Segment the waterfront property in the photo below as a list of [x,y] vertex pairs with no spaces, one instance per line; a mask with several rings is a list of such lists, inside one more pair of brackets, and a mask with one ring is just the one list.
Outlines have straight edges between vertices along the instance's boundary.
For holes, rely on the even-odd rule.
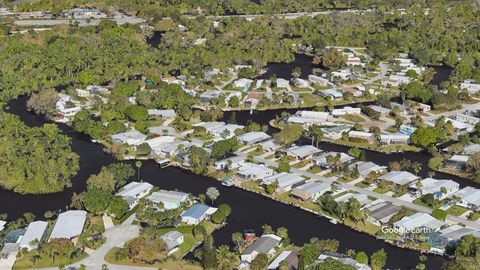
[[360,131],[355,131],[353,130],[348,132],[348,136],[350,141],[360,141],[369,143],[373,143],[375,139],[375,135],[372,133]]
[[310,200],[315,202],[321,196],[327,192],[331,191],[331,184],[322,182],[309,181],[304,184],[297,187],[292,190],[290,194],[293,197],[295,197],[303,200],[306,201]]
[[134,208],[138,203],[140,199],[148,195],[153,187],[154,186],[149,183],[145,182],[131,182],[122,188],[116,195],[121,197],[126,201],[127,201],[130,210]]
[[329,153],[324,153],[320,155],[313,158],[314,163],[318,166],[322,167],[323,168],[331,168],[332,166],[336,166],[348,163],[353,160],[355,158],[351,156],[342,152],[327,152]]
[[360,203],[361,207],[363,207],[372,201],[366,196],[368,195],[362,194],[351,193],[347,193],[339,197],[335,198],[335,201],[339,203],[344,202],[342,203],[347,203],[350,199],[354,199],[358,201]]
[[463,148],[463,153],[467,155],[471,155],[480,152],[480,144],[469,144]]
[[216,137],[217,138],[226,139],[235,136],[235,132],[236,130],[244,128],[245,127],[241,125],[231,124],[225,124],[225,122],[202,122],[194,125],[193,124],[194,128],[204,128],[207,133],[212,135]]
[[315,264],[317,264],[324,263],[327,258],[330,258],[336,260],[345,265],[348,265],[352,267],[356,270],[371,270],[370,266],[358,262],[350,257],[349,257],[345,255],[331,252],[324,252],[316,259]]
[[416,213],[412,215],[404,217],[398,221],[393,223],[393,228],[406,233],[411,232],[415,229],[423,227],[433,231],[438,231],[444,224],[443,222],[437,219],[426,213]]
[[305,183],[306,179],[301,176],[296,174],[283,172],[282,173],[276,174],[272,176],[267,177],[262,180],[262,184],[267,185],[269,185],[275,182],[277,182],[278,186],[278,190],[279,189],[283,191],[290,191],[291,189],[301,185]]
[[420,181],[419,180],[419,185],[416,183],[412,183],[409,188],[411,190],[416,194],[422,195],[431,194],[433,195],[435,199],[440,200],[450,196],[459,190],[459,184],[451,180],[439,180],[431,178],[426,178]]
[[241,261],[249,263],[253,260],[260,254],[265,254],[270,257],[274,256],[276,252],[276,247],[282,242],[282,238],[276,235],[272,234],[263,235],[250,245],[241,255]]
[[297,269],[298,265],[299,256],[299,252],[296,251],[284,250],[268,265],[267,270],[277,270],[279,267],[281,262],[284,261],[288,264],[287,265],[288,269],[293,270]]
[[345,115],[349,114],[348,115],[352,114],[353,115],[360,115],[361,113],[361,109],[359,108],[355,108],[348,106],[344,106],[346,107],[335,109],[334,108],[331,112],[331,115],[336,116]]
[[186,193],[174,191],[161,190],[159,191],[153,192],[152,194],[147,197],[147,201],[152,202],[157,204],[162,203],[164,209],[168,210],[172,209],[176,209],[180,207],[182,203],[186,202],[188,199],[188,194]]
[[69,210],[59,215],[54,227],[50,235],[49,241],[53,239],[57,239],[62,238],[68,239],[75,243],[78,241],[78,237],[82,234],[83,230],[87,217],[87,212],[80,210]]
[[405,171],[392,171],[388,173],[379,177],[378,178],[378,179],[388,181],[393,183],[399,186],[402,186],[407,185],[415,181],[420,179],[421,178],[409,172]]
[[341,138],[342,137],[342,133],[350,131],[351,127],[352,126],[344,125],[338,125],[340,126],[335,126],[331,127],[323,128],[322,129],[324,136],[325,137],[330,139],[337,140]]
[[390,109],[386,108],[376,105],[371,105],[367,107],[371,108],[374,111],[380,114],[381,117],[385,117],[390,115],[391,111]]
[[395,133],[393,134],[381,134],[380,137],[380,143],[384,145],[399,144],[408,144],[410,140],[410,136],[405,134],[399,133]]
[[467,161],[468,163],[469,156],[463,155],[453,155],[453,156],[446,160],[445,162],[445,166],[451,168],[459,170],[465,170],[467,166]]
[[349,170],[352,170],[357,169],[361,177],[366,177],[371,173],[373,172],[377,174],[377,175],[381,174],[386,171],[387,167],[383,166],[380,166],[372,162],[363,161],[359,161],[355,163],[350,165],[349,166]]
[[143,143],[147,137],[146,135],[136,130],[131,130],[129,131],[120,133],[112,135],[111,138],[113,143],[122,144],[135,145],[139,145]]
[[305,145],[301,146],[293,146],[285,150],[286,154],[290,156],[294,157],[298,160],[303,160],[311,158],[321,152],[321,150],[312,145]]
[[176,114],[174,110],[170,109],[166,110],[154,109],[149,109],[148,112],[149,116],[158,117],[164,119],[174,119],[176,116]]
[[219,209],[216,208],[207,206],[207,205],[199,204],[197,204],[193,205],[181,214],[181,221],[189,225],[196,225],[203,221],[207,219],[214,213]]
[[20,249],[26,248],[29,251],[33,249],[37,249],[40,242],[45,237],[47,230],[48,226],[48,222],[42,221],[35,221],[31,223],[30,223],[27,228],[19,244]]
[[342,93],[336,90],[332,89],[325,89],[327,90],[322,90],[318,91],[318,94],[323,97],[325,98],[329,98],[332,100],[341,100],[343,97]]
[[162,240],[166,243],[168,251],[168,255],[172,254],[174,252],[178,249],[178,246],[184,242],[184,238],[183,234],[177,231],[170,231],[160,236]]
[[242,134],[238,136],[237,135],[237,140],[242,143],[248,145],[254,145],[259,143],[264,142],[271,139],[271,136],[267,134],[264,132],[247,132],[249,133]]
[[0,232],[4,230],[3,229],[6,227],[4,226],[8,223],[6,221],[0,220]]
[[274,174],[274,171],[266,166],[252,163],[244,163],[238,170],[236,173],[237,176],[243,179],[248,180],[259,180],[272,175]]
[[460,201],[457,201],[456,204],[470,209],[475,211],[479,209],[480,209],[480,190],[472,187],[467,186],[455,193],[454,195],[460,199]]
[[402,207],[388,203],[384,202],[383,202],[376,204],[369,207],[368,206],[369,214],[367,219],[374,224],[380,226],[389,222],[392,217],[402,209]]
[[245,164],[245,160],[243,157],[237,156],[233,156],[215,162],[214,165],[216,170],[221,170],[230,169],[228,170],[236,169],[240,167]]

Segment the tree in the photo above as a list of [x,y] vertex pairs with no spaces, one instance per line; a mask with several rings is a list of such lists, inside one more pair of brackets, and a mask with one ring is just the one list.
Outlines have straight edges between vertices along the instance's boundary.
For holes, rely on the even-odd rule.
[[279,162],[278,165],[278,171],[279,173],[284,172],[290,172],[290,166],[288,162]]
[[190,158],[190,162],[192,166],[193,171],[198,174],[204,174],[206,173],[208,169],[208,165],[210,161],[210,157],[208,153],[203,148],[194,146],[189,149]]
[[224,213],[222,214],[226,217],[230,216],[230,215],[232,211],[231,207],[227,204],[221,204],[220,206],[219,204],[218,211],[222,213]]
[[410,83],[404,88],[404,90],[407,98],[417,100],[423,102],[427,102],[431,99],[431,95],[430,91],[419,82],[418,81],[414,81]]
[[120,97],[127,97],[132,96],[134,92],[138,89],[139,86],[137,81],[129,81],[127,82],[121,82],[116,84],[112,92],[112,94],[113,94]]
[[337,260],[330,258],[328,258],[324,261],[314,266],[313,270],[328,270],[332,269],[341,270],[352,270],[356,269],[354,267],[349,265],[343,264]]
[[274,232],[271,226],[267,224],[263,224],[265,225],[262,225],[262,230],[263,234],[270,234],[274,233]]
[[295,124],[288,124],[278,133],[274,134],[274,139],[278,142],[284,145],[288,145],[294,142],[300,138],[302,136],[303,132],[303,128],[301,125]]
[[467,171],[471,173],[472,173],[473,176],[477,176],[480,175],[480,153],[473,153],[469,158],[467,162]]
[[[240,104],[239,99],[237,96],[232,96],[229,100],[228,102],[229,106],[233,108],[237,108]],[[233,112],[231,116],[234,116],[235,112],[234,114]]]
[[116,184],[114,176],[112,173],[106,170],[101,170],[99,174],[95,175],[91,175],[87,180],[87,186],[88,190],[96,188],[102,189],[108,192],[113,192],[115,189]]
[[211,218],[212,222],[217,223],[215,224],[219,224],[221,223],[225,220],[226,216],[224,215],[225,214],[219,211],[217,211],[211,215]]
[[217,188],[213,187],[209,187],[205,193],[207,197],[211,200],[212,206],[214,202],[217,198],[218,198],[220,194]]
[[435,144],[439,139],[443,139],[444,135],[440,131],[433,127],[420,127],[412,134],[411,139],[412,143],[416,145],[425,149],[429,146]]
[[365,252],[361,251],[356,254],[355,260],[359,262],[360,263],[364,264],[368,264],[368,256]]
[[250,265],[250,269],[253,270],[265,270],[268,265],[269,259],[267,255],[262,253],[260,253],[251,261]]
[[145,107],[138,105],[131,105],[127,107],[125,111],[125,115],[136,121],[140,121],[145,120],[148,118],[148,111]]
[[292,71],[292,76],[296,78],[299,78],[301,75],[301,68],[299,67],[295,67]]
[[386,264],[387,259],[387,255],[383,249],[380,250],[375,252],[371,255],[371,266],[373,270],[379,270],[383,268]]
[[228,246],[224,245],[221,246],[216,249],[217,268],[215,269],[224,270],[229,270],[233,269],[238,266],[239,262],[239,259],[236,253],[230,251]]
[[312,62],[315,64],[319,64],[324,68],[329,70],[333,70],[338,69],[346,65],[347,57],[335,48],[328,48],[320,55],[316,55],[313,60]]
[[238,146],[236,137],[231,137],[233,138],[218,141],[213,144],[212,146],[211,157],[214,159],[219,159],[223,158],[237,149]]
[[136,155],[141,156],[148,156],[150,154],[152,149],[151,148],[148,143],[143,143],[139,145],[136,150]]
[[120,189],[119,188],[124,186],[127,182],[135,173],[135,171],[130,164],[126,163],[113,163],[104,168],[115,176],[114,177],[114,178],[116,182],[116,189]]
[[48,117],[53,117],[55,113],[56,106],[55,106],[58,99],[58,93],[53,89],[47,89],[36,93],[32,94],[27,103],[27,109],[33,111],[38,114],[42,114]]
[[137,161],[136,160],[135,165],[137,169],[137,180],[140,180],[140,170],[142,166],[142,162],[141,161]]

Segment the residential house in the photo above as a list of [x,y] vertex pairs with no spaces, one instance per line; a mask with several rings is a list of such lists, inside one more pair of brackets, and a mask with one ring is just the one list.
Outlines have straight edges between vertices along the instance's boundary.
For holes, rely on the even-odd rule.
[[147,201],[152,202],[156,204],[162,203],[163,207],[163,209],[169,210],[178,208],[184,203],[188,200],[188,194],[186,193],[175,191],[164,190],[160,190],[160,191],[153,192],[152,194],[147,197]]
[[311,118],[318,119],[322,121],[327,121],[329,117],[329,113],[327,112],[311,111],[307,111],[301,110],[303,111],[298,111],[296,114],[297,116],[307,118]]
[[325,260],[329,258],[332,259],[336,260],[345,265],[351,266],[352,267],[356,270],[371,270],[371,267],[366,264],[364,264],[360,263],[348,256],[341,254],[330,252],[324,252],[316,259],[315,264],[319,264],[325,262]]
[[469,144],[463,148],[463,153],[466,155],[470,155],[478,153],[480,153],[480,144]]
[[259,144],[265,149],[263,150],[270,151],[275,151],[282,147],[281,146],[273,140],[268,140]]
[[249,263],[253,260],[260,254],[265,254],[270,257],[274,256],[276,251],[275,248],[282,242],[282,238],[276,235],[272,234],[264,234],[249,246],[241,255],[241,261]]
[[226,97],[225,98],[225,104],[228,108],[231,99],[234,97],[237,97],[239,101],[241,101],[242,95],[242,93],[238,91],[232,91],[228,92]]
[[4,226],[8,223],[6,221],[0,220],[0,232],[6,227]]
[[149,109],[148,112],[149,116],[159,117],[163,119],[173,119],[177,116],[176,115],[175,111],[170,109],[166,110],[153,109]]
[[455,193],[453,195],[461,199],[459,200],[461,201],[456,202],[456,204],[470,209],[476,211],[480,208],[480,190],[469,186],[467,186]]
[[354,199],[357,200],[360,204],[361,207],[363,207],[372,201],[364,194],[351,193],[347,193],[339,197],[335,198],[335,201],[338,203],[342,203],[340,202],[347,203],[350,199]]
[[259,143],[264,142],[271,139],[271,136],[267,134],[264,132],[250,132],[242,134],[238,136],[237,135],[237,140],[241,143],[248,145],[255,145]]
[[345,132],[346,132],[350,131],[351,127],[352,126],[346,125],[340,125],[338,126],[329,127],[325,128],[322,128],[323,133],[324,137],[335,140],[342,138],[342,134]]
[[417,128],[410,125],[401,124],[400,129],[399,128],[400,133],[405,134],[410,136],[415,132]]
[[340,100],[343,98],[343,94],[340,92],[334,89],[325,89],[327,90],[322,90],[315,92],[317,93],[321,96],[325,98],[329,98],[332,100]]
[[181,214],[181,221],[189,225],[196,225],[203,221],[207,219],[214,213],[219,209],[216,208],[207,206],[207,205],[199,204],[197,204],[193,205]]
[[152,151],[156,156],[161,157],[167,158],[170,156],[175,156],[179,157],[180,154],[185,153],[189,149],[195,145],[189,141],[174,141],[172,142],[166,142],[158,145],[153,148],[152,147]]
[[353,115],[360,115],[361,113],[361,109],[359,108],[355,108],[348,106],[344,106],[346,107],[335,109],[334,108],[331,112],[331,115],[335,116],[346,115],[346,114]]
[[338,70],[340,71],[335,71],[331,73],[331,78],[335,78],[336,77],[341,79],[342,80],[347,80],[353,78],[353,74],[348,70]]
[[217,171],[218,170],[222,170],[229,169],[229,170],[236,169],[242,166],[245,162],[245,158],[238,156],[233,156],[215,162],[214,165]]
[[369,221],[379,226],[383,225],[388,223],[391,218],[402,209],[402,207],[384,202],[382,202],[369,207],[368,208],[369,214],[367,218]]
[[452,168],[460,170],[465,170],[467,167],[467,163],[469,159],[469,156],[463,155],[453,155],[453,156],[446,160],[445,163],[446,167]]
[[248,92],[244,99],[244,103],[248,105],[248,104],[252,107],[256,107],[260,101],[262,97],[262,95],[261,93],[253,92]]
[[399,133],[395,133],[393,134],[381,134],[380,137],[380,143],[384,145],[401,144],[408,144],[410,140],[410,136],[405,134]]
[[31,223],[30,223],[27,228],[24,235],[22,237],[19,245],[20,249],[26,248],[29,251],[33,249],[37,249],[40,241],[45,237],[47,230],[48,226],[48,222],[42,221],[35,221]]
[[361,177],[367,177],[371,172],[375,172],[378,175],[386,171],[386,167],[384,166],[380,166],[372,162],[363,161],[359,161],[355,163],[350,165],[349,166],[349,170],[352,170],[357,169]]
[[330,168],[330,167],[335,164],[332,164],[328,162],[329,156],[334,157],[339,157],[338,163],[340,163],[338,165],[347,163],[355,159],[351,156],[342,152],[329,152],[320,155],[313,158],[314,163],[318,166],[322,167],[323,168]]
[[58,218],[52,231],[49,240],[63,238],[71,240],[76,243],[83,230],[87,217],[87,212],[82,210],[70,210],[65,212],[58,215]]
[[285,192],[289,191],[293,188],[297,187],[304,184],[305,184],[306,179],[301,176],[293,173],[289,173],[283,172],[265,178],[262,180],[262,184],[265,185],[269,185],[275,182],[279,183],[278,184],[278,189],[279,189]]
[[349,93],[352,94],[353,97],[359,97],[363,96],[364,92],[357,89],[353,87],[344,87],[344,91],[345,93]]
[[391,111],[390,109],[386,108],[376,105],[372,105],[368,106],[368,107],[377,112],[382,116],[380,117],[385,117],[389,115],[390,115]]
[[422,103],[409,100],[409,102],[411,102],[413,106],[413,110],[414,109],[418,112],[427,112],[431,110],[431,106],[427,104]]
[[129,131],[120,133],[112,135],[111,138],[113,143],[120,144],[125,144],[137,146],[143,143],[147,137],[146,135],[136,130],[131,130]]
[[116,195],[128,202],[130,210],[134,208],[138,203],[141,198],[145,197],[149,194],[153,187],[154,186],[149,183],[145,182],[130,182],[130,183],[124,186]]
[[250,88],[250,87],[253,82],[253,80],[244,78],[243,78],[236,80],[234,83],[234,87],[239,88],[246,89]]
[[167,246],[168,254],[169,255],[176,251],[178,249],[179,245],[183,243],[184,242],[184,238],[183,234],[177,231],[170,231],[161,235],[160,238],[165,242]]
[[454,119],[461,122],[472,125],[475,125],[480,122],[480,118],[476,117],[472,115],[468,112],[463,112],[465,113],[460,113],[453,116],[450,116]]
[[431,232],[438,231],[444,224],[443,222],[437,219],[426,213],[420,212],[412,215],[404,217],[400,220],[393,223],[393,228],[401,232],[405,233],[414,232],[415,229],[424,228],[426,232]]
[[450,180],[439,180],[431,178],[426,178],[418,182],[421,184],[412,183],[409,188],[415,191],[421,195],[432,194],[434,195],[435,199],[440,200],[450,196],[459,190],[459,184],[454,181]]
[[293,116],[289,116],[287,120],[287,123],[292,123],[305,125],[309,126],[308,125],[318,124],[319,125],[325,123],[326,120],[324,120],[317,118],[311,118],[295,116],[295,115]]
[[412,79],[409,77],[402,75],[397,75],[393,74],[388,77],[388,80],[384,81],[381,82],[382,85],[389,85],[397,87],[398,86],[402,84],[406,84],[410,83]]
[[311,158],[321,152],[321,150],[312,145],[305,145],[301,146],[293,146],[285,150],[286,154],[290,156],[294,157],[299,160],[303,160]]
[[237,176],[246,180],[256,180],[263,179],[274,174],[273,170],[263,165],[256,164],[250,163],[245,163],[241,166],[240,166],[236,173]]
[[280,263],[283,261],[285,261],[289,270],[296,270],[298,266],[299,256],[299,252],[297,251],[284,250],[267,266],[267,270],[275,270],[279,269]]
[[306,80],[299,78],[295,78],[294,80],[293,78],[293,83],[296,87],[303,88],[309,88],[310,86],[309,82]]
[[333,86],[333,84],[327,79],[319,76],[313,75],[308,75],[308,80],[314,84],[316,84],[320,86]]
[[302,200],[306,201],[310,200],[315,202],[321,196],[327,192],[331,192],[331,185],[330,183],[310,181],[293,189],[290,194],[291,196],[302,199]]
[[405,171],[392,171],[388,173],[377,178],[380,180],[383,180],[391,182],[399,186],[409,185],[411,183],[415,181],[420,179],[421,178],[409,172]]
[[276,87],[281,88],[289,88],[290,86],[290,85],[289,81],[282,78],[278,78],[276,81]]
[[479,93],[480,91],[480,84],[473,83],[473,81],[469,81],[467,80],[460,84],[460,89],[463,90],[467,90],[469,94],[474,95]]
[[65,17],[77,19],[100,19],[105,18],[108,16],[106,14],[97,9],[89,9],[76,8],[68,10],[67,10],[63,12],[63,16]]
[[353,130],[348,132],[348,136],[350,141],[364,141],[369,143],[373,143],[375,139],[375,135],[372,133],[360,131],[355,131]]
[[89,92],[91,91],[80,89],[76,88],[78,89],[75,89],[76,96],[81,97],[89,97],[91,93]]
[[207,90],[200,95],[200,99],[202,103],[210,103],[210,101],[215,99],[219,97],[222,93],[222,91],[218,90]]
[[402,104],[400,104],[395,102],[391,102],[390,104],[390,108],[393,110],[394,110],[403,115],[407,115],[411,112],[410,108]]

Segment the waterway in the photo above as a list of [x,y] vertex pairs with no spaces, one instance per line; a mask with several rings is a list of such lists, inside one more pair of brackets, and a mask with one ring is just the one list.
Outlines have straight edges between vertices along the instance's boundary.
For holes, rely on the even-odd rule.
[[313,57],[303,54],[298,53],[294,55],[294,61],[287,63],[281,62],[283,63],[269,63],[266,67],[268,71],[257,78],[262,79],[267,79],[271,78],[271,76],[275,74],[277,78],[281,78],[289,80],[293,78],[292,73],[295,67],[299,67],[301,71],[300,78],[307,79],[309,75],[313,73],[312,71],[315,66],[312,62]]
[[[236,188],[222,186],[219,182],[207,177],[196,175],[178,168],[171,167],[163,169],[158,168],[153,161],[144,161],[141,170],[141,178],[161,188],[168,189],[174,189],[198,195],[205,192],[208,187],[214,186],[218,188],[221,194],[215,205],[226,203],[230,205],[233,211],[228,220],[228,225],[213,234],[217,245],[225,244],[230,245],[232,233],[250,229],[260,232],[262,224],[268,224],[275,228],[282,226],[287,228],[292,242],[298,245],[308,242],[310,238],[315,237],[323,239],[336,239],[340,241],[339,252],[344,252],[349,249],[362,250],[370,254],[382,248],[388,253],[387,267],[391,269],[413,269],[418,262],[419,253],[414,251],[399,248],[392,246],[365,234],[354,231],[342,225],[333,225],[326,219],[293,207],[276,202],[259,195]],[[68,188],[63,192],[49,195],[21,195],[2,190],[0,192],[0,213],[9,213],[9,219],[13,219],[26,212],[31,212],[41,217],[45,211],[50,210],[64,209],[69,204],[72,192],[82,192],[85,188],[85,182],[89,175],[96,173],[105,165],[114,162],[114,158],[104,153],[100,145],[91,143],[88,137],[80,135],[64,124],[59,124],[60,129],[67,135],[72,138],[72,149],[80,155],[80,172],[72,179],[72,187]],[[22,97],[9,103],[9,112],[18,115],[28,126],[39,126],[47,122],[42,117],[27,112],[25,107],[26,97]],[[440,256],[429,256],[426,264],[429,269],[439,269],[444,261]]]

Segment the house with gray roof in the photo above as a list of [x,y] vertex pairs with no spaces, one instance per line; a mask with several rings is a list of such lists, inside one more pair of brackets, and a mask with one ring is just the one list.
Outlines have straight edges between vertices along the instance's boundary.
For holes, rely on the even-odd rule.
[[129,206],[130,210],[134,208],[138,203],[139,200],[144,197],[148,195],[153,187],[154,186],[149,183],[145,182],[130,182],[130,183],[124,186],[116,195],[121,197],[129,203]]
[[233,156],[215,162],[214,165],[216,170],[223,170],[227,168],[230,170],[239,168],[241,166],[245,163],[245,158],[243,157],[237,156]]
[[252,163],[245,163],[241,166],[240,166],[236,173],[236,176],[246,180],[259,180],[272,175],[274,174],[274,171],[270,168],[266,167],[265,165],[261,165]]
[[293,189],[290,194],[291,196],[302,199],[302,200],[309,201],[307,200],[315,201],[321,196],[327,192],[331,191],[331,185],[330,183],[310,181]]
[[345,265],[348,265],[352,267],[356,270],[371,270],[371,267],[366,264],[359,263],[359,262],[353,259],[352,258],[342,254],[330,252],[324,252],[316,259],[315,264],[320,264],[325,262],[325,260],[330,259],[328,258],[336,260]]
[[237,140],[242,143],[248,145],[255,145],[255,144],[267,141],[271,139],[271,136],[267,134],[264,132],[250,132],[242,134],[238,136],[237,135]]
[[352,164],[348,167],[351,171],[355,169],[357,169],[361,177],[367,177],[371,172],[375,172],[377,175],[382,173],[386,171],[387,167],[383,166],[380,166],[372,162],[363,161],[359,161]]
[[189,225],[196,225],[203,221],[203,220],[207,219],[214,213],[218,210],[217,208],[206,206],[208,205],[198,204],[194,204],[189,208],[181,214],[181,221]]
[[409,172],[405,171],[392,171],[388,173],[379,177],[378,178],[378,179],[388,181],[394,183],[399,186],[402,186],[407,185],[415,181],[420,179],[421,178]]
[[294,157],[299,160],[302,160],[311,158],[321,152],[321,150],[312,145],[305,145],[301,146],[293,146],[285,150],[288,156],[289,155]]
[[148,112],[149,116],[159,117],[165,119],[174,119],[176,116],[176,114],[174,110],[170,109],[165,110],[155,109],[149,109]]
[[59,215],[54,227],[50,236],[49,241],[53,239],[64,238],[71,240],[75,243],[77,238],[80,236],[83,231],[84,225],[86,221],[87,215],[87,211],[77,210],[69,210]]
[[178,249],[178,246],[184,242],[184,238],[183,234],[177,231],[169,231],[159,237],[167,244],[168,255],[172,254],[174,252]]
[[165,190],[161,190],[159,191],[153,192],[152,194],[147,197],[147,201],[152,202],[157,204],[162,203],[163,207],[163,209],[169,210],[174,209],[176,209],[180,207],[182,203],[186,202],[188,199],[188,194],[186,193],[174,191]]
[[445,162],[445,166],[447,167],[456,169],[461,170],[465,170],[467,166],[467,163],[469,159],[469,156],[465,155],[453,155],[453,156],[446,160]]
[[276,251],[275,248],[282,242],[282,238],[274,234],[264,234],[248,247],[241,255],[241,261],[249,263],[253,260],[260,254],[265,254],[270,257],[274,256]]
[[326,138],[328,138],[336,140],[341,138],[342,137],[342,133],[350,131],[351,127],[352,126],[346,125],[340,125],[338,126],[329,127],[325,128],[322,128],[323,133]]
[[382,202],[369,207],[368,206],[369,214],[367,218],[370,222],[371,222],[379,226],[383,225],[381,224],[386,224],[392,217],[402,209],[402,207],[384,202]]
[[329,156],[334,157],[339,157],[339,163],[341,164],[345,164],[355,159],[351,156],[342,152],[327,152],[313,158],[314,163],[318,166],[322,167],[323,168],[329,168],[333,165],[328,162]]
[[118,144],[124,144],[133,145],[137,146],[143,143],[147,137],[146,135],[136,130],[131,130],[129,131],[112,135],[111,138],[112,142]]
[[265,178],[262,180],[262,184],[267,185],[277,182],[278,184],[278,188],[282,190],[283,191],[290,191],[291,189],[301,185],[304,184],[306,180],[302,176],[292,173],[282,172]]
[[471,155],[480,152],[480,144],[470,144],[466,146],[465,146],[463,150],[463,153],[467,155]]
[[299,256],[299,252],[297,251],[284,250],[267,266],[267,270],[275,270],[279,269],[280,264],[283,260],[287,263],[288,267],[289,270],[296,270],[298,266]]
[[25,248],[30,251],[30,250],[38,248],[38,243],[45,237],[47,230],[48,226],[48,222],[42,221],[35,221],[31,223],[30,223],[27,228],[19,244],[19,246],[21,249]]
[[469,186],[467,186],[455,193],[453,194],[461,199],[460,200],[460,201],[455,203],[463,207],[465,207],[475,211],[476,210],[480,209],[480,190]]
[[434,195],[435,199],[440,200],[450,196],[459,190],[459,184],[455,181],[443,179],[439,180],[432,178],[426,178],[420,181],[420,187],[416,183],[412,183],[409,188],[409,189],[418,191],[421,195],[432,194]]
[[429,229],[433,231],[438,231],[444,224],[443,222],[437,219],[426,213],[420,212],[414,214],[410,216],[403,217],[402,219],[398,221],[393,223],[393,228],[406,233],[411,232],[415,229],[424,227]]

